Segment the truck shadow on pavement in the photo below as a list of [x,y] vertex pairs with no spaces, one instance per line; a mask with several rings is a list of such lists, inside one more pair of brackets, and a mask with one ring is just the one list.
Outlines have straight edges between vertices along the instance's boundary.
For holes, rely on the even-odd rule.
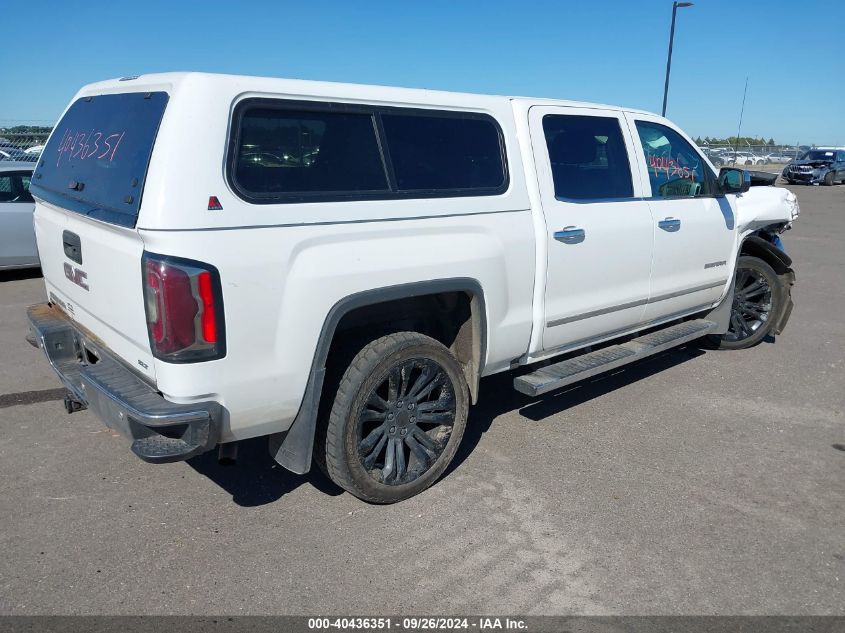
[[[513,380],[520,372],[516,371],[491,376],[482,380],[479,403],[471,409],[464,437],[456,455],[445,476],[458,468],[473,451],[497,417],[515,410],[528,422],[542,422],[571,408],[601,397],[613,391],[698,357],[706,353],[703,349],[691,344],[664,352],[623,367],[619,369],[538,397],[527,396],[513,390]],[[523,369],[521,373],[529,373],[533,369]],[[555,423],[566,423],[562,420]]]
[[[674,349],[630,365],[609,374],[601,375],[563,390],[532,398],[515,391],[512,385],[515,372],[508,372],[482,379],[479,404],[471,408],[466,430],[460,447],[444,478],[458,468],[474,450],[497,417],[516,410],[526,419],[526,423],[543,421],[570,408],[600,397],[615,390],[700,356],[706,352],[693,345]],[[207,477],[232,496],[232,501],[239,506],[252,507],[273,503],[302,485],[309,484],[324,494],[336,496],[345,492],[326,477],[314,463],[307,475],[296,475],[279,466],[269,454],[266,437],[239,442],[237,464],[223,465],[218,462],[216,450],[191,459],[187,463],[199,473]]]
[[276,501],[301,485],[308,483],[323,493],[333,496],[343,494],[343,490],[328,479],[316,464],[312,464],[311,470],[305,475],[298,475],[287,470],[277,464],[269,453],[267,437],[239,441],[237,462],[230,464],[219,464],[216,449],[191,459],[186,462],[199,473],[207,477],[231,495],[233,503],[245,507],[262,506]]

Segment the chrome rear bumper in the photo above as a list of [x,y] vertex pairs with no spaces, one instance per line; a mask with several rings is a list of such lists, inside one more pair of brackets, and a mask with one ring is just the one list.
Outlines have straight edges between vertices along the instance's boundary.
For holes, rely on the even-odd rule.
[[213,401],[179,405],[168,401],[152,386],[131,370],[93,336],[71,320],[57,307],[46,303],[32,306],[27,311],[30,325],[29,342],[43,349],[51,365],[68,391],[70,398],[65,402],[68,412],[88,407],[110,428],[119,432],[131,442],[131,450],[144,461],[162,463],[184,460],[214,448],[219,440],[223,406]]

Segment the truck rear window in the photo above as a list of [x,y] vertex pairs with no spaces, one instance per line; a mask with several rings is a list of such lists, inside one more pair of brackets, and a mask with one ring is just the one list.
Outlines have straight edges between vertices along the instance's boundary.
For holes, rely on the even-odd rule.
[[166,92],[138,92],[83,97],[73,103],[52,133],[34,173],[31,190],[36,196],[75,212],[121,226],[134,227],[136,223],[146,174],[156,136],[168,99]]

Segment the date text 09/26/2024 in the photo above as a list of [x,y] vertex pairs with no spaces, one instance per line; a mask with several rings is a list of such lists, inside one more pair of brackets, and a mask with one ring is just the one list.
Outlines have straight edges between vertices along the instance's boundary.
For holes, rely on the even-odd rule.
[[517,618],[483,617],[472,618],[460,617],[406,617],[400,618],[378,617],[346,617],[330,618],[308,618],[308,629],[316,631],[325,630],[359,630],[368,631],[393,630],[415,631],[438,630],[472,630],[483,631],[506,630],[527,630],[527,625],[524,620]]

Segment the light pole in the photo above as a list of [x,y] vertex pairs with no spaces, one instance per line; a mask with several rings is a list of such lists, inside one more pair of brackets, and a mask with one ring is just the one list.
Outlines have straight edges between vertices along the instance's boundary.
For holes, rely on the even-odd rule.
[[667,104],[668,91],[672,54],[675,27],[676,13],[678,8],[681,8],[693,6],[693,2],[680,2],[674,1],[673,6],[668,53],[666,72],[662,111],[662,116],[665,117]]

